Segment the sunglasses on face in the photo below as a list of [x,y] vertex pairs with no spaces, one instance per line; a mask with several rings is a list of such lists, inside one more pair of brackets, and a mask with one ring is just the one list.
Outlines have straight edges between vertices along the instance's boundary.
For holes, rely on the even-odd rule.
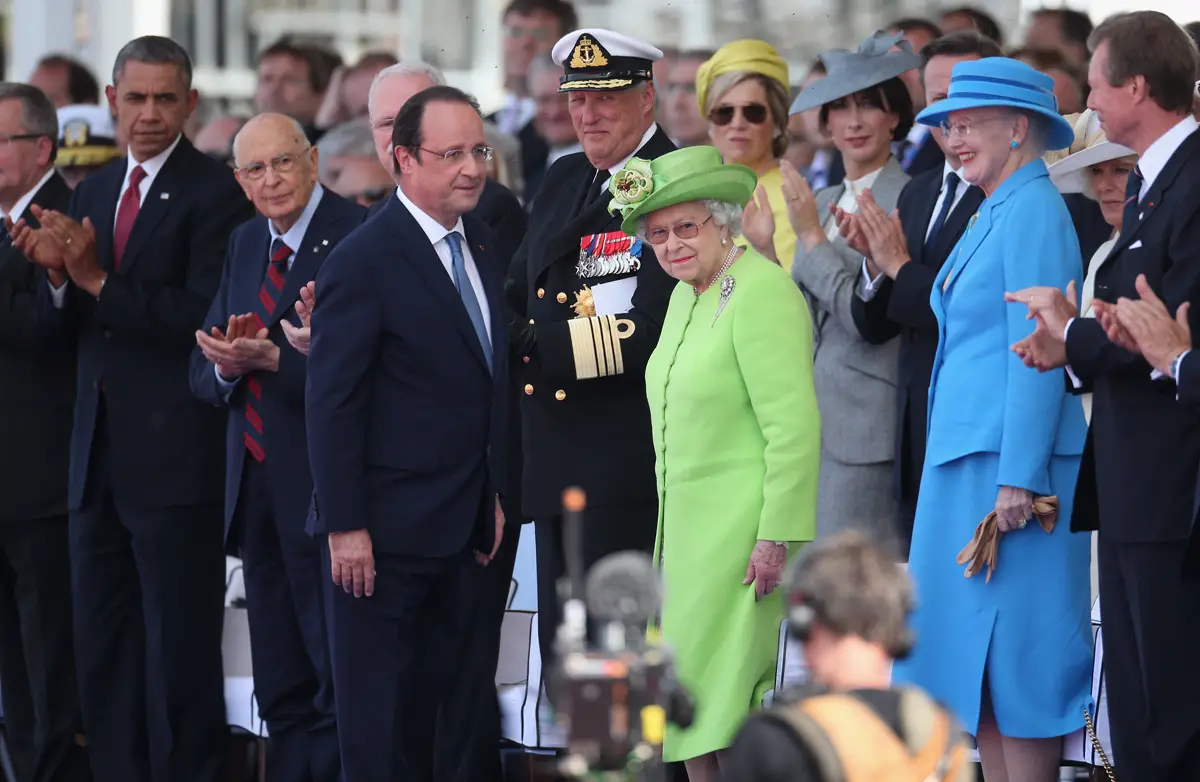
[[710,121],[719,126],[726,126],[732,122],[736,113],[740,112],[749,124],[760,125],[767,121],[769,111],[765,105],[757,103],[752,103],[744,106],[721,106],[713,109],[709,116]]

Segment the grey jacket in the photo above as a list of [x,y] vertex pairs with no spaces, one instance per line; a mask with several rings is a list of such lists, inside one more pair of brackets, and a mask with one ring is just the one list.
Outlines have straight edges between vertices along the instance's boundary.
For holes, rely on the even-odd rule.
[[[851,315],[851,301],[857,296],[862,277],[862,256],[856,253],[840,237],[831,242],[824,242],[809,252],[798,242],[791,275],[806,296],[812,308],[816,341],[814,380],[822,422],[824,450],[837,461],[847,464],[872,464],[888,462],[894,459],[896,416],[895,402],[899,344],[897,339],[875,346],[866,343],[859,334]],[[896,207],[901,190],[910,179],[893,156],[880,172],[871,189],[877,203],[889,213]],[[837,202],[845,190],[844,183],[814,193],[823,224],[827,218],[829,204]]]

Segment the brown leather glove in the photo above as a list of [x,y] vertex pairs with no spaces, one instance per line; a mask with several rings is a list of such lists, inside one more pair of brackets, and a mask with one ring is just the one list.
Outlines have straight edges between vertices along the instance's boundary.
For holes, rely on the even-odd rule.
[[[976,575],[986,566],[988,570],[984,581],[990,584],[990,579],[997,566],[998,552],[1000,537],[995,510],[992,511],[979,523],[971,540],[958,554],[956,562],[961,565],[968,565],[963,576],[970,578]],[[1057,521],[1058,505],[1057,496],[1036,497],[1032,502],[1034,518],[1047,534],[1052,532]]]

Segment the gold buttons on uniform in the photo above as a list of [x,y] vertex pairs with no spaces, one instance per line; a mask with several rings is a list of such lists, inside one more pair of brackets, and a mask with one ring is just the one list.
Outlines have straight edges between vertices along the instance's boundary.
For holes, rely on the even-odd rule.
[[538,298],[544,298],[545,292],[544,288],[539,288],[536,294]]
[[560,291],[556,297],[557,302],[561,304],[565,304],[568,298],[566,293]]
[[531,384],[526,384],[524,387],[524,391],[526,395],[532,395],[534,391],[534,386]]
[[531,318],[529,321],[530,326],[535,324],[535,320]]
[[560,389],[555,392],[555,396],[556,400],[561,401],[565,400],[566,396],[566,392]]

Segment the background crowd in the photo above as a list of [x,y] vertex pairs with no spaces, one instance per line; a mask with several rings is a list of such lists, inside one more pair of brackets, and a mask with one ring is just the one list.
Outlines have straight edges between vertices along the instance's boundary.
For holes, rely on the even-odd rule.
[[[1114,760],[1134,780],[1181,780],[1200,769],[1200,721],[1194,715],[1197,593],[1188,566],[1200,456],[1186,304],[1196,297],[1196,36],[1157,13],[1122,14],[1099,25],[1066,8],[1035,12],[1020,47],[1009,46],[994,19],[969,7],[896,22],[850,50],[831,50],[796,74],[766,41],[736,40],[714,51],[663,51],[621,31],[579,30],[575,9],[564,0],[514,0],[505,10],[503,107],[486,117],[434,67],[378,51],[352,63],[311,44],[282,39],[259,53],[253,116],[199,114],[188,53],[165,37],[131,40],[101,82],[71,57],[48,55],[25,81],[0,84],[0,368],[0,437],[9,465],[0,475],[0,674],[6,751],[17,780],[221,780],[227,767],[221,656],[226,552],[243,558],[258,708],[269,729],[268,780],[500,779],[500,727],[492,680],[521,523],[535,524],[542,659],[553,660],[558,580],[566,570],[560,491],[571,484],[587,489],[584,566],[618,550],[654,551],[668,587],[662,629],[702,707],[696,727],[668,734],[665,756],[696,782],[718,777],[737,728],[774,679],[782,566],[802,543],[849,528],[863,529],[908,564],[916,585],[917,646],[895,675],[929,689],[976,737],[988,781],[1053,779],[1063,736],[1081,728],[1091,703],[1089,606],[1098,589],[1104,609]],[[964,580],[954,557],[990,512],[1005,544],[997,573]],[[651,198],[621,200],[628,181]],[[1049,497],[1060,521],[1040,524]]]

